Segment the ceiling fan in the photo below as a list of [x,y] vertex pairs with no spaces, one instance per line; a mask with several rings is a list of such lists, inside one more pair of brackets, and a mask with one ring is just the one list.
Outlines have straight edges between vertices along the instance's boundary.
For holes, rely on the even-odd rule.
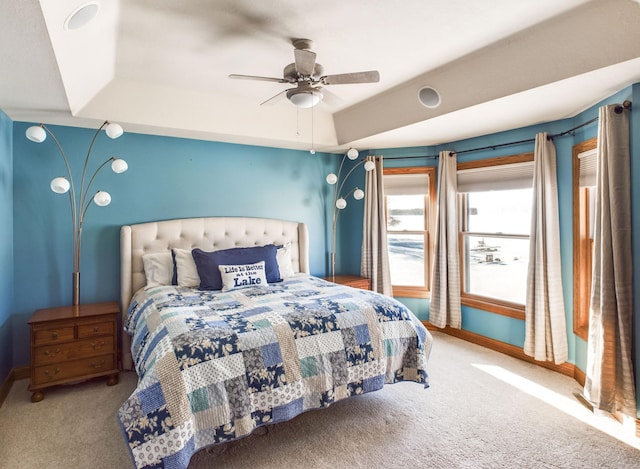
[[261,103],[261,105],[275,102],[285,96],[296,106],[304,108],[312,107],[325,98],[330,98],[335,96],[323,87],[329,85],[343,84],[374,83],[379,82],[379,72],[375,70],[331,75],[324,75],[324,69],[316,60],[316,54],[310,50],[312,46],[312,41],[308,39],[294,39],[292,43],[294,47],[294,56],[295,62],[285,66],[283,73],[283,78],[275,78],[249,75],[231,74],[228,78],[267,81],[294,85],[296,86],[283,91]]

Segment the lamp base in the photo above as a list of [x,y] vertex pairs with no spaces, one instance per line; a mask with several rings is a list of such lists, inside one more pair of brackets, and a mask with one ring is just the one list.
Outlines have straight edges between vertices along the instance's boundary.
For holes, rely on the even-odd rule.
[[79,271],[77,272],[73,272],[72,275],[72,304],[75,305],[79,305],[80,303],[80,273]]
[[330,274],[332,281],[335,281],[335,253],[336,252],[332,251],[330,257],[331,261],[331,265]]

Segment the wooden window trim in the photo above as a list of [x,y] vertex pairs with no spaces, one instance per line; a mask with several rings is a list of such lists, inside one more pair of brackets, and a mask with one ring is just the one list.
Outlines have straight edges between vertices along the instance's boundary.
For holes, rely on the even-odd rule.
[[578,155],[586,151],[591,150],[597,147],[597,136],[573,146],[572,151],[572,183],[573,205],[573,310],[573,332],[587,342],[588,337],[591,278],[591,264],[593,248],[593,244],[589,239],[587,234],[589,229],[588,196],[588,189],[580,187],[579,182],[580,165]]
[[525,320],[525,315],[524,306],[507,302],[502,302],[493,298],[484,297],[479,295],[474,295],[466,293],[461,293],[461,304],[471,307],[501,315],[508,316],[516,319]]
[[[460,262],[461,304],[467,306],[496,314],[523,320],[525,319],[525,306],[492,298],[471,294],[464,292],[464,281],[465,277],[464,262]],[[463,162],[457,164],[457,170],[462,170],[493,166],[529,162],[534,160],[534,154],[530,152],[513,155]],[[466,202],[465,197],[459,197],[459,257],[462,261],[464,257],[463,231],[466,225],[466,221],[463,216]]]
[[436,175],[437,167],[421,167],[383,168],[383,175],[416,174],[427,174],[429,178],[429,201],[426,207],[428,224],[425,242],[426,246],[425,258],[426,272],[428,281],[426,287],[400,286],[392,286],[393,296],[411,298],[430,298],[430,282],[432,266],[433,252],[433,238],[432,234],[435,229],[436,197]]
[[458,171],[491,166],[496,166],[519,163],[530,162],[534,160],[534,154],[530,151],[529,153],[525,153],[507,156],[484,159],[458,163],[457,168]]
[[424,298],[422,299],[430,298],[430,292],[428,288],[404,286],[392,286],[393,297],[418,298]]

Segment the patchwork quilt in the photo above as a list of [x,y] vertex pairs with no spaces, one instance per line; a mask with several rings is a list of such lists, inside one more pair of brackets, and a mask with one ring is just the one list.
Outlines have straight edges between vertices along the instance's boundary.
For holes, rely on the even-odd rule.
[[325,407],[347,397],[380,389],[384,384],[407,380],[428,385],[426,365],[432,341],[431,335],[414,315],[401,302],[376,293],[338,285],[300,273],[280,283],[223,292],[199,290],[175,286],[163,286],[140,290],[133,298],[124,327],[132,337],[132,352],[139,380],[136,390],[118,411],[118,418],[136,468],[186,468],[192,455],[201,448],[249,435],[256,427],[286,421],[307,410]]

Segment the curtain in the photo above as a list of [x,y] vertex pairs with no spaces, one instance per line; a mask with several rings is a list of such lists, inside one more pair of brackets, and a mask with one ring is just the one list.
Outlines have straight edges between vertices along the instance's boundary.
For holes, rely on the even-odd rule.
[[371,279],[371,290],[390,296],[392,296],[392,292],[387,245],[387,234],[384,201],[383,174],[383,157],[367,156],[365,164],[369,162],[375,163],[375,170],[366,172],[363,226],[363,235],[361,255],[361,276]]
[[559,365],[568,359],[568,347],[566,329],[566,319],[563,296],[561,269],[557,174],[556,169],[556,152],[553,141],[547,139],[547,132],[536,134],[534,156],[533,197],[531,219],[529,261],[527,281],[527,294],[525,308],[525,337],[524,352],[540,361],[551,361]]
[[457,194],[457,156],[448,151],[441,151],[439,155],[439,161],[437,195],[437,208],[434,238],[434,258],[431,282],[431,296],[429,322],[438,327],[443,328],[448,325],[454,328],[461,328],[460,281],[458,242],[457,206],[456,202]]
[[618,114],[615,110],[616,106],[610,105],[599,108],[598,147],[598,159],[596,188],[595,228],[586,378],[584,393],[586,398],[597,408],[614,414],[618,412],[636,418],[635,389],[631,353],[633,302],[632,294],[631,219],[630,152],[628,111],[624,110]]

